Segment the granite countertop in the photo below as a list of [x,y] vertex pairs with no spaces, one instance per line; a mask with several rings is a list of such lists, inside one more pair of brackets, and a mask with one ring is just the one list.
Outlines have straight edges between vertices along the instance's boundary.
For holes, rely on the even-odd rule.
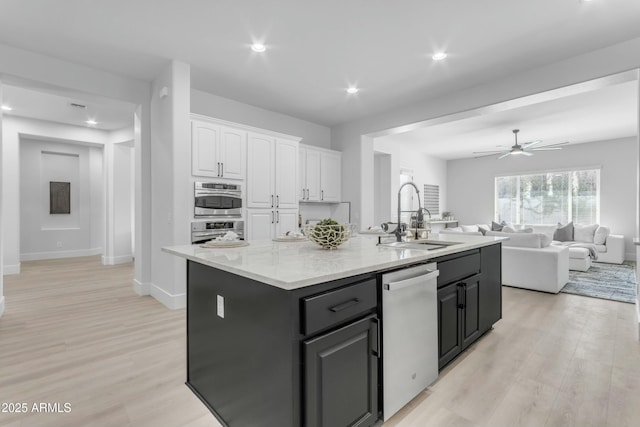
[[505,238],[444,234],[431,236],[430,241],[436,240],[460,243],[444,248],[430,251],[414,249],[401,249],[375,245],[378,237],[361,235],[352,238],[335,250],[324,250],[311,241],[295,242],[251,241],[248,246],[233,248],[204,248],[199,245],[190,245],[163,247],[163,251],[186,259],[262,282],[266,284],[287,290],[291,290],[342,278],[401,266],[496,243]]

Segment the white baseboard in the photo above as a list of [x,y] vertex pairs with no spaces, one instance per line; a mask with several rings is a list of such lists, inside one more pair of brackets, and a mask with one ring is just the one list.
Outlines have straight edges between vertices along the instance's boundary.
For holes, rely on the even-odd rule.
[[20,274],[21,270],[21,265],[19,262],[18,264],[12,265],[4,265],[3,268],[3,275],[13,275]]
[[32,253],[24,253],[20,254],[21,261],[45,260],[46,259],[68,258],[101,255],[102,251],[102,248],[94,248],[90,249],[86,249],[63,251],[42,252]]
[[108,257],[102,256],[102,264],[105,265],[114,265],[128,263],[133,262],[133,257],[130,253],[129,255],[125,255],[113,257]]
[[133,281],[133,288],[135,293],[142,296],[146,295],[150,295],[150,288],[151,284],[149,283],[143,283],[135,279]]
[[4,312],[5,308],[5,299],[4,295],[0,295],[0,318]]
[[170,309],[180,309],[186,307],[186,294],[182,294],[174,295],[167,292],[154,284],[150,284],[149,293],[153,297],[164,305]]

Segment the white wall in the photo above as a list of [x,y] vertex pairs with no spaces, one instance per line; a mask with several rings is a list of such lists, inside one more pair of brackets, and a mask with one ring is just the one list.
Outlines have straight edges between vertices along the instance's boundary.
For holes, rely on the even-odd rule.
[[[102,252],[102,235],[93,231],[101,228],[103,192],[101,187],[97,187],[91,183],[102,182],[102,161],[91,169],[91,157],[100,157],[102,149],[97,147],[82,146],[74,144],[56,143],[22,138],[20,144],[20,260],[30,260],[95,255]],[[50,181],[70,182],[70,214],[49,214],[49,185]]]
[[[0,318],[5,311],[5,299],[3,289],[4,263],[4,234],[3,230],[4,218],[4,195],[3,189],[4,177],[1,184],[0,182]],[[0,130],[0,167],[3,167],[3,149],[4,145],[2,132]],[[2,104],[3,96],[2,98],[3,88],[2,82],[0,79],[0,104]],[[0,108],[0,129],[3,122],[3,114]]]
[[191,112],[211,117],[295,136],[302,138],[301,143],[330,149],[331,141],[331,133],[330,128],[296,118],[232,100],[198,90],[191,89]]
[[[44,87],[67,91],[77,97],[96,97],[102,99],[116,99],[138,105],[137,116],[136,159],[143,167],[136,170],[136,191],[139,196],[136,202],[138,214],[136,218],[136,237],[140,243],[136,245],[136,254],[135,283],[149,283],[151,268],[150,252],[151,226],[148,220],[151,208],[150,199],[151,180],[150,171],[150,84],[151,83],[72,63],[66,61],[0,44],[0,75],[4,82],[32,87]],[[3,201],[0,205],[0,229],[6,230],[7,216],[5,212],[8,205]],[[5,139],[0,139],[1,149],[4,155]],[[4,168],[7,163],[6,159],[2,159],[4,180]],[[0,273],[5,273],[4,268],[0,266]],[[0,120],[4,122],[4,118],[0,114]]]
[[[388,141],[383,138],[378,138],[374,140],[374,151],[391,155],[390,172],[390,180],[389,184],[385,189],[389,191],[390,209],[390,213],[391,217],[382,220],[397,221],[397,209],[398,197],[397,193],[400,185],[400,169],[407,169],[413,171],[413,181],[418,187],[420,191],[420,202],[424,205],[424,184],[437,185],[440,187],[440,212],[448,210],[446,197],[447,191],[447,161],[421,153],[416,153],[410,150],[403,149],[401,145]],[[411,191],[415,193],[415,189],[411,188],[404,188],[403,191]],[[414,198],[415,208],[417,209],[417,200]],[[374,224],[379,225],[378,220]],[[367,223],[362,226],[368,227]],[[431,213],[435,216],[437,212]]]
[[374,208],[373,225],[378,226],[384,222],[388,221],[392,218],[391,189],[391,183],[393,179],[391,168],[391,155],[386,153],[375,152],[374,157]]
[[352,201],[354,211],[361,214],[363,223],[372,221],[373,195],[363,190],[374,180],[368,171],[372,169],[373,159],[372,146],[364,135],[372,135],[390,129],[422,122],[456,113],[465,111],[590,80],[640,67],[640,37],[625,42],[524,72],[490,83],[446,95],[436,99],[428,99],[422,102],[337,126],[331,129],[332,140],[330,148],[343,151],[343,199]]
[[[46,138],[51,142],[62,141],[85,144],[89,143],[103,145],[107,139],[107,133],[100,130],[54,123],[5,115],[2,123],[3,145],[2,181],[3,191],[3,229],[4,235],[3,242],[4,252],[3,256],[4,274],[16,274],[20,272],[20,260],[21,256],[20,237],[21,218],[20,213],[20,150],[21,138],[42,141]],[[102,195],[102,177],[96,183],[97,175],[93,175],[93,188]],[[94,224],[93,232],[94,242],[98,235],[102,238],[102,224]],[[98,157],[96,168],[102,168],[102,153],[94,153],[92,157]],[[102,206],[102,202],[96,202]]]
[[638,147],[636,137],[609,141],[604,141],[566,146],[562,150],[551,152],[538,152],[532,157],[508,157],[504,159],[489,157],[454,160],[448,162],[448,196],[449,210],[453,211],[461,224],[490,223],[494,218],[494,177],[500,174],[518,174],[548,170],[601,166],[600,181],[600,223],[611,227],[612,234],[623,234],[625,238],[627,259],[634,259],[635,249],[632,242],[636,227],[636,196],[637,192],[636,169]]
[[[193,193],[191,185],[190,126],[189,116],[190,110],[190,70],[188,64],[173,62],[156,78],[152,86],[151,113],[153,150],[151,152],[151,172],[153,179],[151,199],[152,207],[151,221],[152,225],[151,247],[152,265],[152,273],[149,293],[170,308],[183,308],[186,304],[186,266],[184,260],[161,251],[161,247],[184,244],[190,244],[190,222]],[[169,96],[160,99],[159,94],[162,87],[169,88]]]

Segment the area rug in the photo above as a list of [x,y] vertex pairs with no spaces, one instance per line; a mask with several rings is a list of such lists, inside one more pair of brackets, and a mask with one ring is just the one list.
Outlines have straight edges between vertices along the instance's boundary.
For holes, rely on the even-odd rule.
[[569,271],[569,282],[562,288],[560,292],[612,300],[630,303],[635,303],[636,297],[636,276],[635,272],[636,268],[635,262],[631,261],[626,261],[620,265],[600,263],[593,263],[587,272],[577,271]]

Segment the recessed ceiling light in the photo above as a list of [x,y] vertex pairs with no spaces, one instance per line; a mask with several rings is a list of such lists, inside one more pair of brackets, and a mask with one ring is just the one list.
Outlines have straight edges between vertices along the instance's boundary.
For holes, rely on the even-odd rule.
[[95,125],[99,124],[94,120],[90,119],[88,120],[86,120],[85,123],[89,125]]
[[353,86],[346,89],[346,92],[350,94],[354,94],[358,92],[360,90],[356,87],[353,87]]
[[255,43],[251,45],[251,49],[256,52],[264,52],[266,49],[265,45],[260,43]]
[[13,108],[7,105],[2,105],[1,108],[3,111],[12,111],[13,109]]
[[447,57],[447,53],[443,52],[438,52],[432,55],[432,59],[438,61],[445,59]]

